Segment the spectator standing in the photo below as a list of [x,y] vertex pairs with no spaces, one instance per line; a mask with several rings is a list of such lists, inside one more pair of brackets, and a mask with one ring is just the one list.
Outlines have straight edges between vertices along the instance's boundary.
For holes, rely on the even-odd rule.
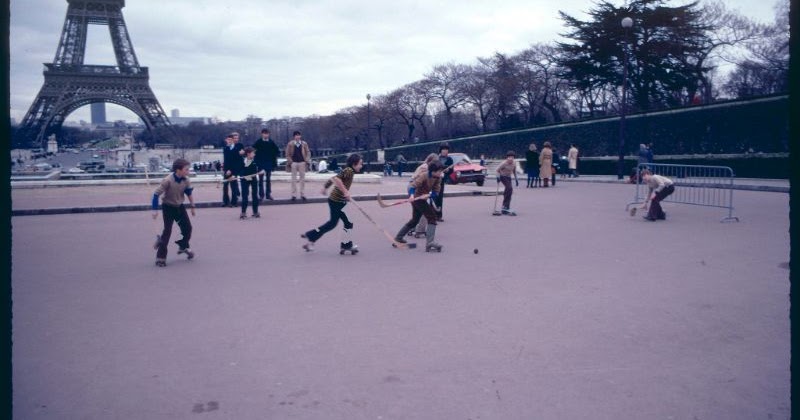
[[640,165],[645,164],[650,162],[651,155],[647,145],[643,144],[639,144],[638,161],[638,165]]
[[[278,146],[270,137],[270,133],[269,129],[265,128],[261,130],[261,137],[254,143],[253,147],[255,151],[255,162],[259,169],[265,172],[258,176],[258,196],[260,200],[273,200],[271,193],[271,174],[277,165],[277,158],[280,152]],[[255,201],[255,196],[252,197]]]
[[543,184],[543,188],[548,188],[549,181],[553,173],[552,169],[553,157],[553,152],[549,141],[545,141],[539,158],[539,162],[540,170],[539,175],[541,179]]
[[403,172],[406,161],[405,157],[401,154],[398,154],[396,158],[397,166],[397,172],[399,177],[401,177]]
[[[223,152],[223,162],[224,178],[227,179],[238,176],[243,164],[243,159],[239,152],[244,148],[236,140],[237,136],[232,133],[225,138],[226,146]],[[240,194],[238,183],[234,181],[224,182],[223,189],[223,206],[228,207],[233,207],[237,206]]]
[[556,184],[556,177],[560,170],[561,170],[560,166],[561,158],[555,147],[551,147],[552,153],[552,163],[551,180],[551,184],[554,188]]
[[568,159],[569,177],[578,177],[578,173],[577,169],[578,159],[579,150],[573,142],[568,152]]
[[443,202],[445,185],[453,172],[453,167],[454,163],[452,158],[449,155],[449,146],[447,143],[440,145],[439,152],[439,159],[444,169],[442,176],[438,193],[435,195],[434,202],[438,209],[436,212],[438,222],[443,222]]
[[286,147],[286,155],[287,163],[290,167],[291,173],[291,200],[295,202],[298,191],[298,175],[299,177],[299,193],[303,201],[307,201],[304,194],[305,178],[305,174],[311,157],[308,144],[303,139],[300,131],[293,131],[293,138]]
[[527,188],[534,188],[539,186],[540,182],[539,171],[539,153],[536,146],[533,142],[529,145],[529,149],[526,153],[526,156]]

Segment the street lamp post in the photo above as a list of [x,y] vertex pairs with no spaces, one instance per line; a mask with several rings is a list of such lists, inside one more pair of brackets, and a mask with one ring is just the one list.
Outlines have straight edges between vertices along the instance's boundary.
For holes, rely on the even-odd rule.
[[369,149],[370,145],[370,140],[371,120],[371,116],[370,105],[371,95],[367,93],[366,98],[368,102],[367,105],[367,116],[368,122],[367,120],[366,142],[366,148]]
[[628,37],[628,32],[633,24],[633,20],[629,17],[624,17],[621,22],[621,26],[623,27],[625,32],[624,41],[622,46],[623,54],[623,66],[622,89],[622,97],[620,113],[619,151],[618,162],[618,179],[622,180],[624,177],[625,136],[625,120],[627,100],[628,59],[627,49]]

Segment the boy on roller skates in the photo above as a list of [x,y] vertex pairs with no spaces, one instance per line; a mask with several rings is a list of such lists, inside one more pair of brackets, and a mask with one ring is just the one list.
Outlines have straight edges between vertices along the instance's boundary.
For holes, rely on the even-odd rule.
[[435,236],[437,225],[437,214],[434,208],[428,202],[428,200],[435,200],[441,188],[444,166],[439,160],[433,160],[428,165],[427,171],[418,175],[409,189],[409,200],[412,205],[412,217],[400,230],[395,237],[395,241],[402,243],[407,243],[404,237],[409,232],[417,225],[420,219],[424,216],[428,223],[426,230],[426,252],[435,251],[440,252],[442,247],[441,245],[435,242]]
[[506,158],[498,167],[496,171],[499,177],[500,182],[504,185],[502,208],[501,213],[507,215],[516,216],[516,213],[510,209],[510,204],[513,191],[511,180],[512,175],[514,175],[516,170],[515,155],[515,151],[509,150],[506,154]]
[[247,219],[246,210],[247,210],[249,197],[252,196],[252,217],[256,218],[260,218],[258,192],[258,178],[259,168],[255,161],[255,148],[248,146],[243,149],[244,153],[244,158],[243,165],[240,172],[241,195],[242,199],[240,220]]
[[162,212],[164,227],[157,246],[156,265],[160,267],[166,267],[167,246],[171,235],[173,222],[177,222],[181,232],[182,238],[175,242],[179,247],[178,254],[185,254],[189,260],[194,258],[194,253],[189,246],[192,231],[192,227],[184,203],[184,196],[189,198],[191,215],[195,217],[195,206],[192,194],[193,188],[189,179],[190,161],[180,158],[175,160],[172,166],[173,172],[165,177],[155,191],[152,198],[153,219],[157,218],[158,212],[159,197],[163,195],[162,204]]
[[347,252],[351,254],[356,254],[358,250],[356,245],[354,245],[350,236],[353,225],[349,220],[343,209],[351,198],[349,189],[352,184],[355,173],[360,171],[363,165],[363,161],[360,155],[354,153],[348,157],[346,167],[326,182],[321,192],[323,195],[331,185],[335,186],[328,198],[328,204],[330,212],[330,219],[325,223],[317,228],[301,234],[301,237],[309,241],[302,247],[307,251],[312,251],[315,242],[326,233],[336,227],[340,218],[344,224],[340,245],[340,254]]

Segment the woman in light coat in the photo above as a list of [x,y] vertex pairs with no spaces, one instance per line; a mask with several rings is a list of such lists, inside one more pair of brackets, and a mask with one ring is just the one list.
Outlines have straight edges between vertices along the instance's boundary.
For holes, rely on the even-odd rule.
[[542,150],[539,157],[540,173],[540,177],[543,183],[543,187],[547,188],[550,179],[552,175],[553,154],[552,149],[551,143],[548,141],[544,142]]

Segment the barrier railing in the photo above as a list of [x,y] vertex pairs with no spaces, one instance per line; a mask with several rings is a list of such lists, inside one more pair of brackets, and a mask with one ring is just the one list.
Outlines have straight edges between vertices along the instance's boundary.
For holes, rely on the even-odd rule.
[[649,193],[649,187],[643,183],[641,174],[643,169],[649,169],[651,173],[667,177],[673,181],[675,186],[675,192],[666,198],[664,202],[723,208],[728,209],[728,215],[720,222],[739,221],[739,217],[733,216],[733,188],[735,176],[731,167],[717,166],[663,164],[647,163],[639,165],[636,169],[635,175],[636,190],[634,200],[626,206],[626,211],[633,205],[644,203]]

